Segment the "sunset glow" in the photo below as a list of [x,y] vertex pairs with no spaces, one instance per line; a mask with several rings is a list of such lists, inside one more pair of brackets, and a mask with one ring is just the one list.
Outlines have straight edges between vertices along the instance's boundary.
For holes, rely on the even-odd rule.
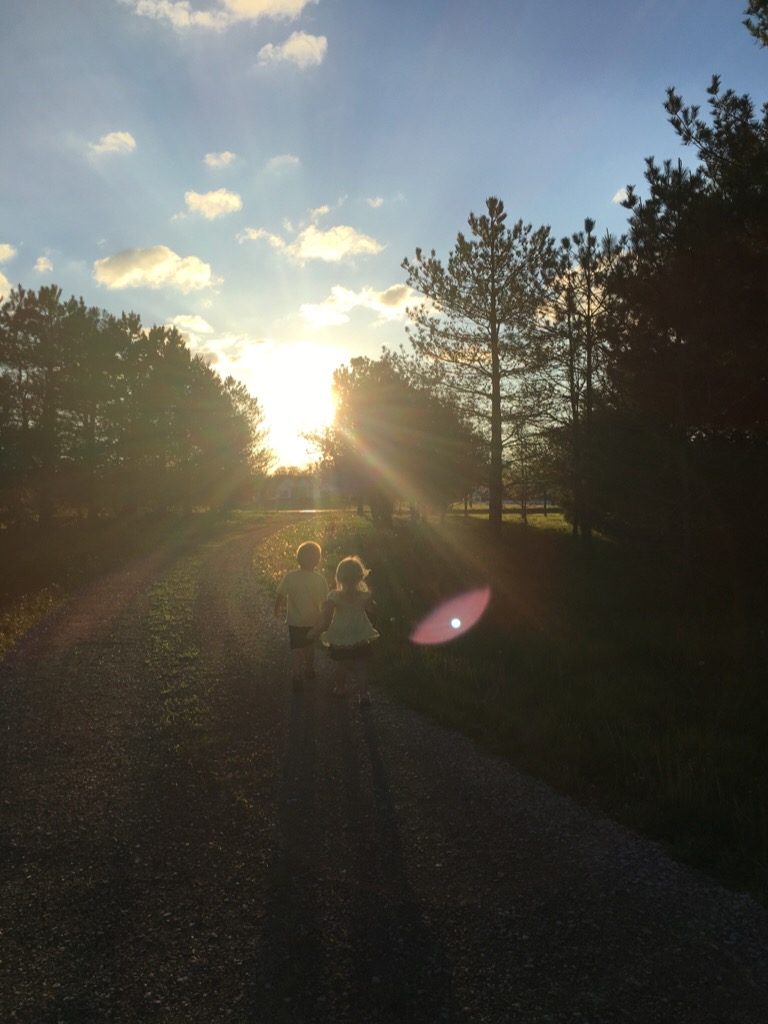
[[[278,464],[305,464],[309,455],[301,434],[327,425],[333,414],[330,381],[333,368],[357,355],[377,359],[383,345],[395,351],[405,342],[406,309],[416,302],[400,263],[420,246],[444,252],[489,194],[504,198],[511,219],[550,224],[555,239],[576,230],[587,213],[595,218],[599,233],[623,231],[627,213],[620,205],[627,183],[640,181],[645,155],[675,153],[661,106],[670,81],[705,87],[714,68],[726,75],[730,87],[761,94],[765,55],[746,44],[743,26],[728,5],[711,5],[705,18],[690,0],[674,6],[674,29],[645,5],[619,5],[608,19],[582,5],[559,2],[546,18],[535,4],[500,3],[399,5],[319,0],[85,0],[72,4],[14,4],[1,41],[5,87],[0,113],[4,139],[12,140],[1,178],[0,293],[52,284],[110,313],[136,312],[144,325],[174,324],[217,371],[244,381],[262,407]],[[429,96],[429,117],[413,97]],[[688,40],[681,65],[679,38]]]

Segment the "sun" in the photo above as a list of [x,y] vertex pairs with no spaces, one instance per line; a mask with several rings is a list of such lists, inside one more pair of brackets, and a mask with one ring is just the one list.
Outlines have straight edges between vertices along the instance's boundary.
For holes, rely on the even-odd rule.
[[247,359],[247,374],[241,366],[242,378],[263,409],[268,436],[267,443],[275,454],[276,465],[303,467],[315,457],[313,448],[301,435],[320,431],[332,423],[335,410],[332,382],[334,370],[349,360],[348,352],[339,348],[303,342],[285,343],[268,342],[254,348]]

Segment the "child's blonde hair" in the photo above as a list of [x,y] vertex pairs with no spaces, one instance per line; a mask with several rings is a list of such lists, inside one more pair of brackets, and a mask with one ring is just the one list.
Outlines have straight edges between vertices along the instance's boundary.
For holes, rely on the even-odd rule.
[[314,569],[319,565],[322,555],[322,551],[320,545],[315,542],[304,542],[298,548],[296,552],[296,559],[301,569]]
[[341,560],[338,564],[335,575],[337,586],[341,591],[367,591],[367,586],[364,581],[368,575],[368,571],[359,556],[349,556]]

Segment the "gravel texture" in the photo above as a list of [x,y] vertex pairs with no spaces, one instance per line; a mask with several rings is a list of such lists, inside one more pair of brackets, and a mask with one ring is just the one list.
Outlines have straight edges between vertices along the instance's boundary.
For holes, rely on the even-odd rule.
[[0,710],[6,771],[0,803],[0,1020],[28,1024],[75,1022],[408,1022],[764,1024],[768,1017],[768,914],[753,902],[672,861],[656,845],[588,812],[500,759],[377,694],[370,709],[330,698],[330,667],[322,663],[314,687],[295,695],[287,682],[287,643],[252,570],[253,553],[268,528],[260,526],[179,558],[159,554],[110,577],[73,599],[16,647],[0,665]]

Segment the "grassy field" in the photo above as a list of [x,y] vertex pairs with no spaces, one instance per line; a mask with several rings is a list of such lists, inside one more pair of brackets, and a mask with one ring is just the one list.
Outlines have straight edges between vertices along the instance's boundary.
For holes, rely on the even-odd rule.
[[[293,550],[305,538],[322,543],[329,578],[339,557],[358,552],[370,567],[380,615],[376,678],[393,696],[476,738],[491,750],[670,845],[677,855],[734,885],[768,898],[768,710],[760,666],[766,663],[761,611],[751,604],[736,581],[682,578],[677,566],[597,540],[589,557],[574,546],[559,516],[530,518],[545,530],[506,521],[500,542],[492,542],[485,522],[450,516],[442,525],[396,520],[392,530],[381,530],[351,514],[331,513],[281,530],[261,554],[258,570],[271,581],[292,565]],[[417,647],[408,641],[412,627],[441,601],[467,587],[491,585],[493,602],[481,623],[468,634],[440,647]]]
[[33,525],[27,528],[0,532],[0,565],[4,568],[0,577],[0,657],[26,632],[77,589],[111,570],[157,552],[173,553],[198,544],[220,532],[227,522],[234,525],[245,517],[250,523],[261,517],[256,513],[231,512],[226,515],[206,513],[185,517],[173,515],[143,516],[131,519],[59,522],[44,531]]

